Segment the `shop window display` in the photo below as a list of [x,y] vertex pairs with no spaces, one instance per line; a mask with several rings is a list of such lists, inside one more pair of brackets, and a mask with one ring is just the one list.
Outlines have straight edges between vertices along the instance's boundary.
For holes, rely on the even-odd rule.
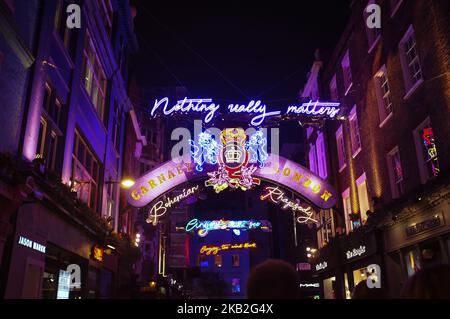
[[420,257],[416,249],[412,250],[411,250],[405,254],[404,259],[405,257],[405,263],[407,270],[408,277],[412,276],[423,267],[421,265]]
[[351,292],[349,288],[348,276],[346,272],[344,275],[345,294],[345,298],[347,299],[351,299]]
[[353,271],[354,284],[355,288],[361,281],[363,281],[367,280],[367,272],[368,274],[367,268],[363,268]]
[[335,290],[336,282],[336,277],[333,277],[326,279],[323,281],[324,293],[324,299],[336,299],[336,294]]

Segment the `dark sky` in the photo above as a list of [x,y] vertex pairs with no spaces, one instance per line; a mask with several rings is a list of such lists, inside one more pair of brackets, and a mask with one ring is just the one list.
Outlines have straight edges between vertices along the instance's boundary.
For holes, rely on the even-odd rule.
[[138,78],[142,87],[183,85],[188,88],[190,97],[223,99],[243,102],[247,102],[251,99],[262,99],[265,103],[280,104],[283,99],[296,100],[298,90],[303,87],[308,72],[312,63],[315,49],[320,48],[325,51],[333,49],[343,30],[349,14],[349,0],[277,1],[253,1],[249,0],[233,1],[199,1],[135,0],[138,14],[135,20],[135,30],[137,34],[140,50],[134,60]]

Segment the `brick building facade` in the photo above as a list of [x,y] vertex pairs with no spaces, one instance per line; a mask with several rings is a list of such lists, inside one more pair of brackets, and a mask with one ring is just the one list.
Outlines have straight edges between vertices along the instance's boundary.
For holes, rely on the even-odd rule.
[[[330,284],[323,283],[331,293],[324,292],[324,296],[348,297],[353,287],[364,278],[364,268],[373,262],[382,266],[382,281],[394,297],[398,296],[403,282],[418,269],[437,263],[448,263],[450,254],[448,216],[450,212],[448,195],[450,116],[450,58],[448,14],[450,5],[445,1],[386,1],[377,1],[381,8],[381,29],[367,28],[365,7],[376,1],[353,1],[350,20],[332,56],[322,62],[316,61],[317,72],[312,72],[309,81],[315,85],[306,86],[302,94],[304,98],[317,93],[317,99],[341,101],[344,117],[336,121],[329,121],[322,128],[307,128],[309,162],[310,168],[319,173],[327,171],[326,177],[335,185],[341,196],[339,205],[328,220],[330,227],[323,223],[317,234],[321,251],[316,264],[322,264],[334,254],[338,257],[336,262],[328,262],[328,270],[320,269],[322,280],[332,279]],[[353,258],[352,251],[360,252]]]

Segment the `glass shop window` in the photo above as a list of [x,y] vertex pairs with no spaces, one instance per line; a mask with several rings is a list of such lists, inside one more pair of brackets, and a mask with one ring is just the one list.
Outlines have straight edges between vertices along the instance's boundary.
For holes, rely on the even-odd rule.
[[404,261],[406,266],[406,270],[409,278],[410,277],[412,276],[423,267],[420,259],[420,255],[416,249],[413,249],[409,251],[404,255]]
[[324,295],[324,299],[336,299],[336,277],[330,277],[332,278],[325,279],[323,282]]
[[355,287],[362,281],[368,280],[367,279],[367,268],[360,268],[362,269],[354,270],[353,273],[354,283],[354,287]]

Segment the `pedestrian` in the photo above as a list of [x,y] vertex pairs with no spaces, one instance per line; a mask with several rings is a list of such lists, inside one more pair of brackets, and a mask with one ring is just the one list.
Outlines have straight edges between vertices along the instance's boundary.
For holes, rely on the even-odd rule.
[[299,296],[299,285],[300,283],[298,274],[292,265],[282,260],[270,260],[258,265],[251,270],[247,285],[247,299],[297,299]]
[[440,265],[432,267],[425,268],[419,271],[407,280],[402,290],[401,297],[404,299],[450,299],[450,265]]

